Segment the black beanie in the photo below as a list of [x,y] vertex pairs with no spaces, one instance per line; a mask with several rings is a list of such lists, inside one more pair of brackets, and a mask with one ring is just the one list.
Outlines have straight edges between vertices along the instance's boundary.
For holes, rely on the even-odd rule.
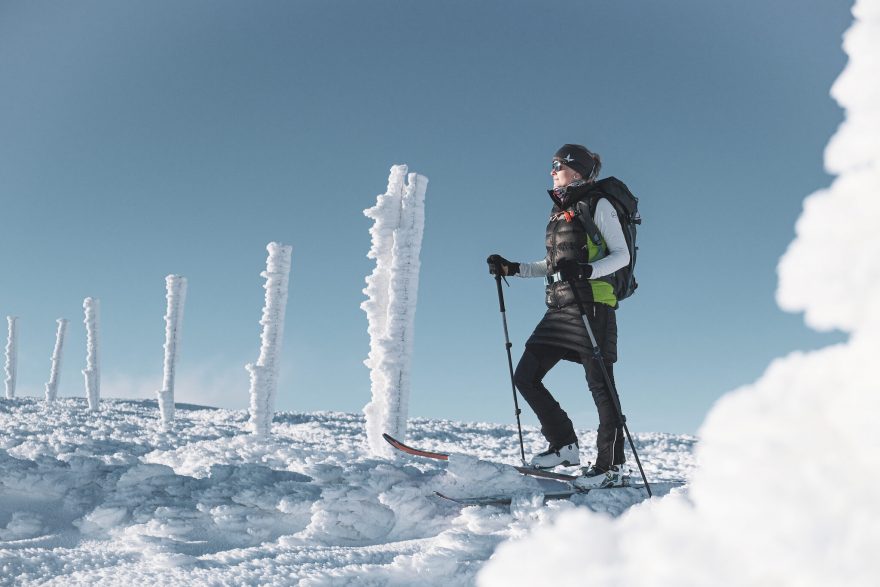
[[565,144],[555,153],[554,158],[559,160],[572,169],[580,174],[584,180],[590,181],[597,175],[601,164],[598,156],[590,151],[585,147],[581,145],[571,144]]

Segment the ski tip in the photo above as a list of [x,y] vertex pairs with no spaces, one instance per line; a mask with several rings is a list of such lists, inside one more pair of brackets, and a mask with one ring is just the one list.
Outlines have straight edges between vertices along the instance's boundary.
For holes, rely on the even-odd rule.
[[448,460],[449,454],[424,450],[409,446],[389,435],[387,433],[383,433],[383,438],[391,445],[395,448],[401,451],[412,455],[436,459],[439,460]]

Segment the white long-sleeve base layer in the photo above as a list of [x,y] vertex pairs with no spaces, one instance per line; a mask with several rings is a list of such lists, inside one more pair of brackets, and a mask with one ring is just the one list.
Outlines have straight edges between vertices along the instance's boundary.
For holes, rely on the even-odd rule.
[[[630,256],[623,231],[615,208],[606,198],[602,198],[597,203],[593,220],[605,240],[608,250],[608,256],[591,263],[592,269],[591,279],[607,276],[630,263]],[[524,278],[545,277],[551,273],[546,258],[539,261],[528,263],[520,263],[518,276]]]

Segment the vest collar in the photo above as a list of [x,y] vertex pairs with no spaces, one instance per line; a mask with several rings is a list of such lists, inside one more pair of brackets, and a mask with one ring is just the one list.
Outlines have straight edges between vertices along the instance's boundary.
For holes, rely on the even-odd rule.
[[568,185],[560,188],[547,189],[548,193],[555,206],[561,210],[571,207],[579,201],[585,198],[588,194],[596,189],[596,182],[587,182],[583,180],[577,180]]

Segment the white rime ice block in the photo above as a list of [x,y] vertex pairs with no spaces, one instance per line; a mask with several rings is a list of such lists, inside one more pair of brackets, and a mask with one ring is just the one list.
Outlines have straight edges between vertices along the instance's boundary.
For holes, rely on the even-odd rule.
[[245,365],[251,376],[250,395],[250,424],[252,432],[257,436],[266,437],[270,434],[277,386],[280,353],[282,344],[284,323],[287,300],[292,247],[280,243],[272,242],[267,247],[268,252],[267,269],[260,274],[265,278],[265,303],[260,323],[262,327],[260,356],[256,363]]
[[372,453],[381,456],[390,455],[390,449],[381,436],[385,432],[401,439],[405,437],[411,379],[410,375],[414,336],[414,325],[420,265],[419,258],[424,228],[424,202],[428,178],[414,173],[407,174],[407,165],[396,165],[391,168],[386,193],[377,197],[377,204],[363,213],[375,221],[370,231],[372,242],[368,257],[376,260],[376,268],[366,279],[367,287],[363,290],[368,299],[360,305],[367,315],[370,351],[365,364],[370,370],[372,399],[365,407],[367,439]]

